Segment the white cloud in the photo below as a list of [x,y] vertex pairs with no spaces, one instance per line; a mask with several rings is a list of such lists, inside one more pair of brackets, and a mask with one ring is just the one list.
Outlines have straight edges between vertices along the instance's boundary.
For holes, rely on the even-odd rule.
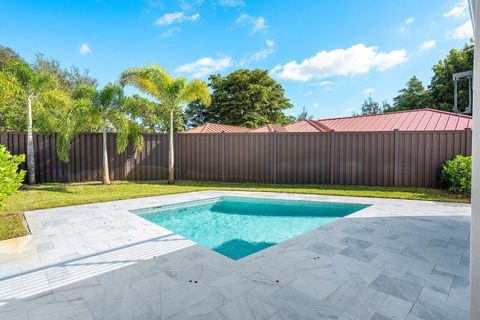
[[86,55],[92,52],[92,51],[88,43],[84,43],[79,47],[79,51],[81,55]]
[[181,28],[177,27],[173,27],[169,28],[161,34],[161,36],[166,38],[174,36],[176,34],[181,31]]
[[464,39],[473,37],[473,30],[472,25],[470,19],[463,24],[452,31],[447,33],[446,36],[447,39],[458,40],[462,40]]
[[223,7],[244,7],[245,5],[243,1],[241,0],[218,0],[218,4]]
[[406,28],[404,27],[400,27],[399,31],[402,33],[405,32]]
[[373,94],[371,93],[375,92],[375,89],[373,88],[368,88],[364,90],[363,93],[363,94],[368,95]]
[[271,40],[266,40],[266,48],[258,51],[249,56],[246,57],[240,60],[239,65],[239,66],[243,66],[251,62],[263,60],[275,52],[275,42]]
[[468,0],[460,0],[453,8],[443,14],[443,17],[448,18],[448,17],[452,17],[459,18],[465,16],[467,12],[468,8]]
[[321,105],[317,102],[315,102],[314,104],[313,102],[313,107],[318,107]]
[[215,59],[208,57],[203,57],[194,62],[185,64],[178,67],[174,72],[181,73],[186,73],[196,78],[200,78],[224,70],[232,65],[232,62],[230,57]]
[[256,17],[243,13],[236,19],[235,24],[239,24],[248,25],[252,28],[250,34],[252,35],[260,31],[264,31],[268,29],[269,27],[266,22],[266,19],[260,16],[261,17]]
[[372,69],[382,71],[393,67],[407,61],[407,53],[405,49],[395,50],[384,52],[379,51],[377,47],[373,46],[367,47],[363,44],[357,44],[345,49],[337,49],[330,51],[319,51],[315,56],[306,59],[299,63],[294,60],[282,65],[277,65],[272,71],[272,73],[282,79],[301,81],[308,81],[314,79],[320,79],[332,76],[351,76],[359,74],[366,74]]
[[318,84],[323,87],[325,86],[329,86],[334,85],[334,82],[325,80],[326,81],[322,81]]
[[166,26],[177,23],[188,22],[193,22],[199,19],[200,15],[199,13],[195,13],[195,14],[189,16],[187,15],[183,12],[175,12],[171,13],[167,13],[162,16],[155,21],[154,24],[161,26]]
[[190,10],[194,8],[202,5],[204,1],[202,0],[180,0],[180,5],[179,5],[182,10],[186,10],[186,11]]
[[429,40],[431,41],[426,41],[422,43],[418,50],[419,52],[423,52],[432,48],[436,45],[436,41],[434,40]]
[[411,17],[405,20],[405,24],[408,25],[414,22],[415,18],[414,20],[414,17]]

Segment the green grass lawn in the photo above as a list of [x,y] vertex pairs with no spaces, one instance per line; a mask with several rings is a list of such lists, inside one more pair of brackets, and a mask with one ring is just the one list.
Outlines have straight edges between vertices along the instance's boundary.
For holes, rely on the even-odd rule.
[[403,188],[336,185],[281,185],[246,183],[232,183],[189,181],[179,181],[174,185],[167,185],[165,181],[138,181],[134,182],[116,182],[108,186],[104,186],[99,183],[75,183],[67,184],[61,183],[26,186],[16,194],[7,199],[4,206],[0,208],[0,240],[21,236],[27,233],[22,223],[22,212],[39,209],[124,199],[149,196],[162,195],[207,190],[236,190],[282,192],[295,193],[329,195],[372,197],[455,202],[469,202],[469,198],[463,198],[449,194],[445,190],[422,188]]

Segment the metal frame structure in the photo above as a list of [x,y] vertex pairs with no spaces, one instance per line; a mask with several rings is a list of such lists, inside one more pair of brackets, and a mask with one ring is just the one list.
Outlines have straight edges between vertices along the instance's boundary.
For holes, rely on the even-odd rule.
[[[471,70],[462,72],[455,73],[453,74],[454,88],[454,112],[457,113],[471,114],[472,112],[472,93],[473,87],[472,89],[473,81],[473,72],[474,71]],[[466,78],[468,79],[469,97],[469,101],[467,109],[463,112],[461,112],[458,108],[458,81]]]

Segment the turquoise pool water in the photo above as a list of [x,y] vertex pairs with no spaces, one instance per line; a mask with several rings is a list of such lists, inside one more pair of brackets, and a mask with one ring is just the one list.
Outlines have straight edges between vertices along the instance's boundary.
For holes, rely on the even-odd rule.
[[171,231],[235,260],[239,259],[299,235],[366,207],[365,205],[323,202],[279,200],[237,197],[222,197],[216,199],[172,205],[134,211],[140,216]]

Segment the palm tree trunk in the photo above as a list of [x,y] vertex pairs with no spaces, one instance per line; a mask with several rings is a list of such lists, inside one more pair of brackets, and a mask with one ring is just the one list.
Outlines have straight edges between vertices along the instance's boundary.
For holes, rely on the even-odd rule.
[[169,162],[168,179],[168,183],[170,184],[174,184],[174,135],[173,130],[174,132],[173,123],[173,118],[174,114],[173,107],[170,112],[170,125],[169,146]]
[[108,158],[107,143],[107,130],[106,123],[103,128],[103,156],[102,177],[102,184],[107,185],[111,184],[109,176]]
[[35,164],[35,160],[33,140],[32,119],[32,96],[29,95],[27,101],[28,102],[27,107],[28,107],[27,112],[27,161],[28,181],[31,185],[36,183]]

